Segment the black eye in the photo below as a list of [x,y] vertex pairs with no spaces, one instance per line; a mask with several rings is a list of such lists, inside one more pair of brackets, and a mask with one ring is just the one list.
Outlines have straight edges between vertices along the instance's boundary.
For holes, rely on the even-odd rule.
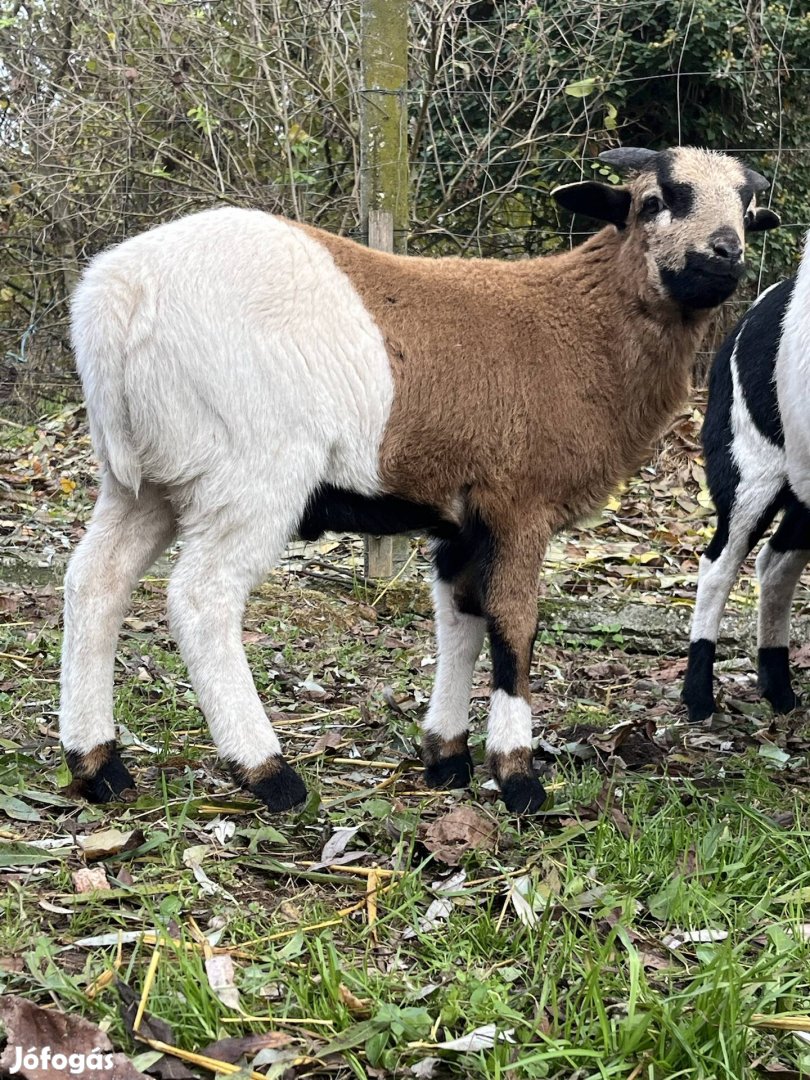
[[653,216],[664,210],[664,203],[657,195],[652,195],[645,198],[642,203],[641,210],[644,215]]

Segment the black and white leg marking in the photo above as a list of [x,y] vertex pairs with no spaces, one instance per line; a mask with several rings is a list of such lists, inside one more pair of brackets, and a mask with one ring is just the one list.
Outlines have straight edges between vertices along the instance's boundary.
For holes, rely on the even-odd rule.
[[721,532],[720,524],[713,540],[700,560],[697,596],[690,634],[689,657],[682,698],[687,706],[690,722],[698,722],[710,717],[715,710],[713,687],[713,672],[718,634],[725,605],[743,562],[770,524],[778,509],[778,489],[774,494],[774,486],[765,484],[745,489],[741,483],[737,493],[743,497],[733,507],[723,547],[714,544]]
[[792,687],[788,660],[790,613],[793,597],[804,567],[810,559],[810,513],[797,501],[792,499],[776,532],[764,546],[757,557],[756,566],[760,589],[758,621],[758,679],[761,692],[777,712],[786,713],[796,707],[797,699]]
[[116,749],[113,713],[113,677],[116,645],[120,628],[133,589],[138,580],[170,542],[175,530],[174,514],[163,490],[154,485],[144,484],[137,496],[106,474],[88,529],[72,558],[65,578],[60,713],[60,738],[74,781],[71,790],[93,802],[109,802],[135,787],[134,780],[122,762]]
[[469,710],[474,667],[482,648],[486,625],[481,613],[477,561],[462,539],[435,542],[433,553],[436,569],[433,590],[437,648],[437,669],[434,687],[423,725],[422,754],[425,765],[425,783],[434,788],[456,788],[468,786],[472,777],[473,765],[468,746]]
[[531,814],[541,809],[547,795],[533,768],[531,705],[529,683],[531,657],[537,629],[537,584],[547,537],[530,527],[515,528],[505,535],[495,537],[485,577],[485,604],[492,656],[492,690],[488,722],[487,751],[491,773],[498,782],[507,808],[517,814]]

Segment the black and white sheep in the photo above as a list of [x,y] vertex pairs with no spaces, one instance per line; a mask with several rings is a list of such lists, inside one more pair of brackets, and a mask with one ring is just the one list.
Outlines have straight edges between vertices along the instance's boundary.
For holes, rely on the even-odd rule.
[[206,212],[146,232],[95,258],[74,294],[73,337],[95,447],[105,471],[92,523],[67,569],[60,734],[73,775],[89,798],[107,800],[134,783],[115,749],[113,667],[117,635],[133,584],[176,534],[184,541],[168,589],[169,620],[217,747],[241,781],[274,811],[293,806],[306,794],[302,781],[287,764],[254,686],[241,643],[241,618],[249,591],[269,571],[293,532],[315,535],[325,528],[388,532],[424,528],[435,536],[438,672],[422,730],[426,781],[433,786],[466,786],[473,772],[466,740],[472,671],[488,630],[494,662],[486,749],[506,804],[518,813],[538,809],[545,795],[533,768],[529,668],[537,621],[536,588],[549,536],[603,504],[610,492],[636,468],[686,393],[690,369],[713,308],[733,293],[741,275],[746,231],[772,228],[779,219],[754,201],[767,182],[731,156],[683,147],[661,152],[623,148],[602,157],[635,173],[624,187],[588,181],[557,189],[554,197],[565,207],[609,224],[572,252],[519,262],[398,257],[256,211],[225,209]]
[[682,695],[692,722],[704,720],[714,712],[713,673],[717,639],[723,611],[742,563],[781,511],[781,523],[757,555],[756,568],[760,589],[758,617],[758,678],[760,690],[778,712],[788,712],[796,706],[788,664],[790,608],[795,589],[810,554],[810,512],[798,501],[789,484],[783,420],[776,385],[777,358],[784,347],[783,327],[795,293],[795,277],[768,288],[749,309],[717,352],[710,374],[708,403],[702,434],[707,481],[717,512],[717,528],[700,562],[697,596],[691,628],[688,666]]

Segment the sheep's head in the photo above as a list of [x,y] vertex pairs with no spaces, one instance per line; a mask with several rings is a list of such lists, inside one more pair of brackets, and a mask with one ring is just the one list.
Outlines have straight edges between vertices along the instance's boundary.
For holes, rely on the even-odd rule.
[[646,258],[650,283],[659,294],[693,310],[718,306],[733,293],[744,271],[745,234],[778,226],[779,218],[770,210],[756,206],[756,194],[768,188],[768,181],[736,159],[718,152],[689,148],[679,148],[657,152],[630,147],[605,151],[600,158],[619,170],[632,170],[633,176],[626,185],[611,185],[590,181],[560,187],[552,193],[558,202],[570,210],[592,216],[639,235]]

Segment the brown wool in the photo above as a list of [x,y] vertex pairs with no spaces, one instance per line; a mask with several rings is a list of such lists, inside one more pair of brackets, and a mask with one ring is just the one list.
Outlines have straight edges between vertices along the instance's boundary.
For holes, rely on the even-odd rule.
[[251,768],[244,768],[231,763],[231,770],[238,783],[244,787],[251,788],[265,781],[272,780],[284,768],[284,758],[280,755],[275,755],[267,758],[261,765]]
[[85,754],[80,754],[69,750],[65,755],[70,769],[73,776],[78,779],[86,779],[94,777],[108,763],[115,753],[116,745],[114,740],[97,746]]
[[[338,267],[346,273],[380,328],[389,355],[395,388],[392,410],[380,451],[380,474],[385,491],[438,507],[453,519],[459,497],[491,527],[500,548],[488,594],[488,614],[503,626],[505,637],[518,655],[528,655],[537,626],[526,596],[535,589],[543,552],[551,535],[593,512],[646,459],[650,447],[686,395],[691,366],[709,317],[708,313],[688,314],[650,286],[640,227],[632,225],[622,233],[610,225],[570,253],[514,262],[478,259],[401,257],[378,252],[316,229],[302,227],[329,250]],[[520,672],[519,693],[528,699],[528,667]]]
[[463,754],[467,751],[468,741],[466,733],[450,739],[444,739],[434,733],[428,733],[423,736],[421,747],[423,762],[427,765],[434,764],[443,759],[457,755]]
[[571,253],[516,262],[472,259],[398,257],[370,250],[349,240],[308,228],[351,280],[380,329],[389,354],[395,387],[392,411],[379,456],[384,490],[443,508],[449,515],[459,494],[489,519],[540,514],[552,532],[593,511],[644,459],[650,446],[686,393],[690,367],[709,317],[705,312],[685,319],[679,308],[650,289],[640,237],[609,226]]

